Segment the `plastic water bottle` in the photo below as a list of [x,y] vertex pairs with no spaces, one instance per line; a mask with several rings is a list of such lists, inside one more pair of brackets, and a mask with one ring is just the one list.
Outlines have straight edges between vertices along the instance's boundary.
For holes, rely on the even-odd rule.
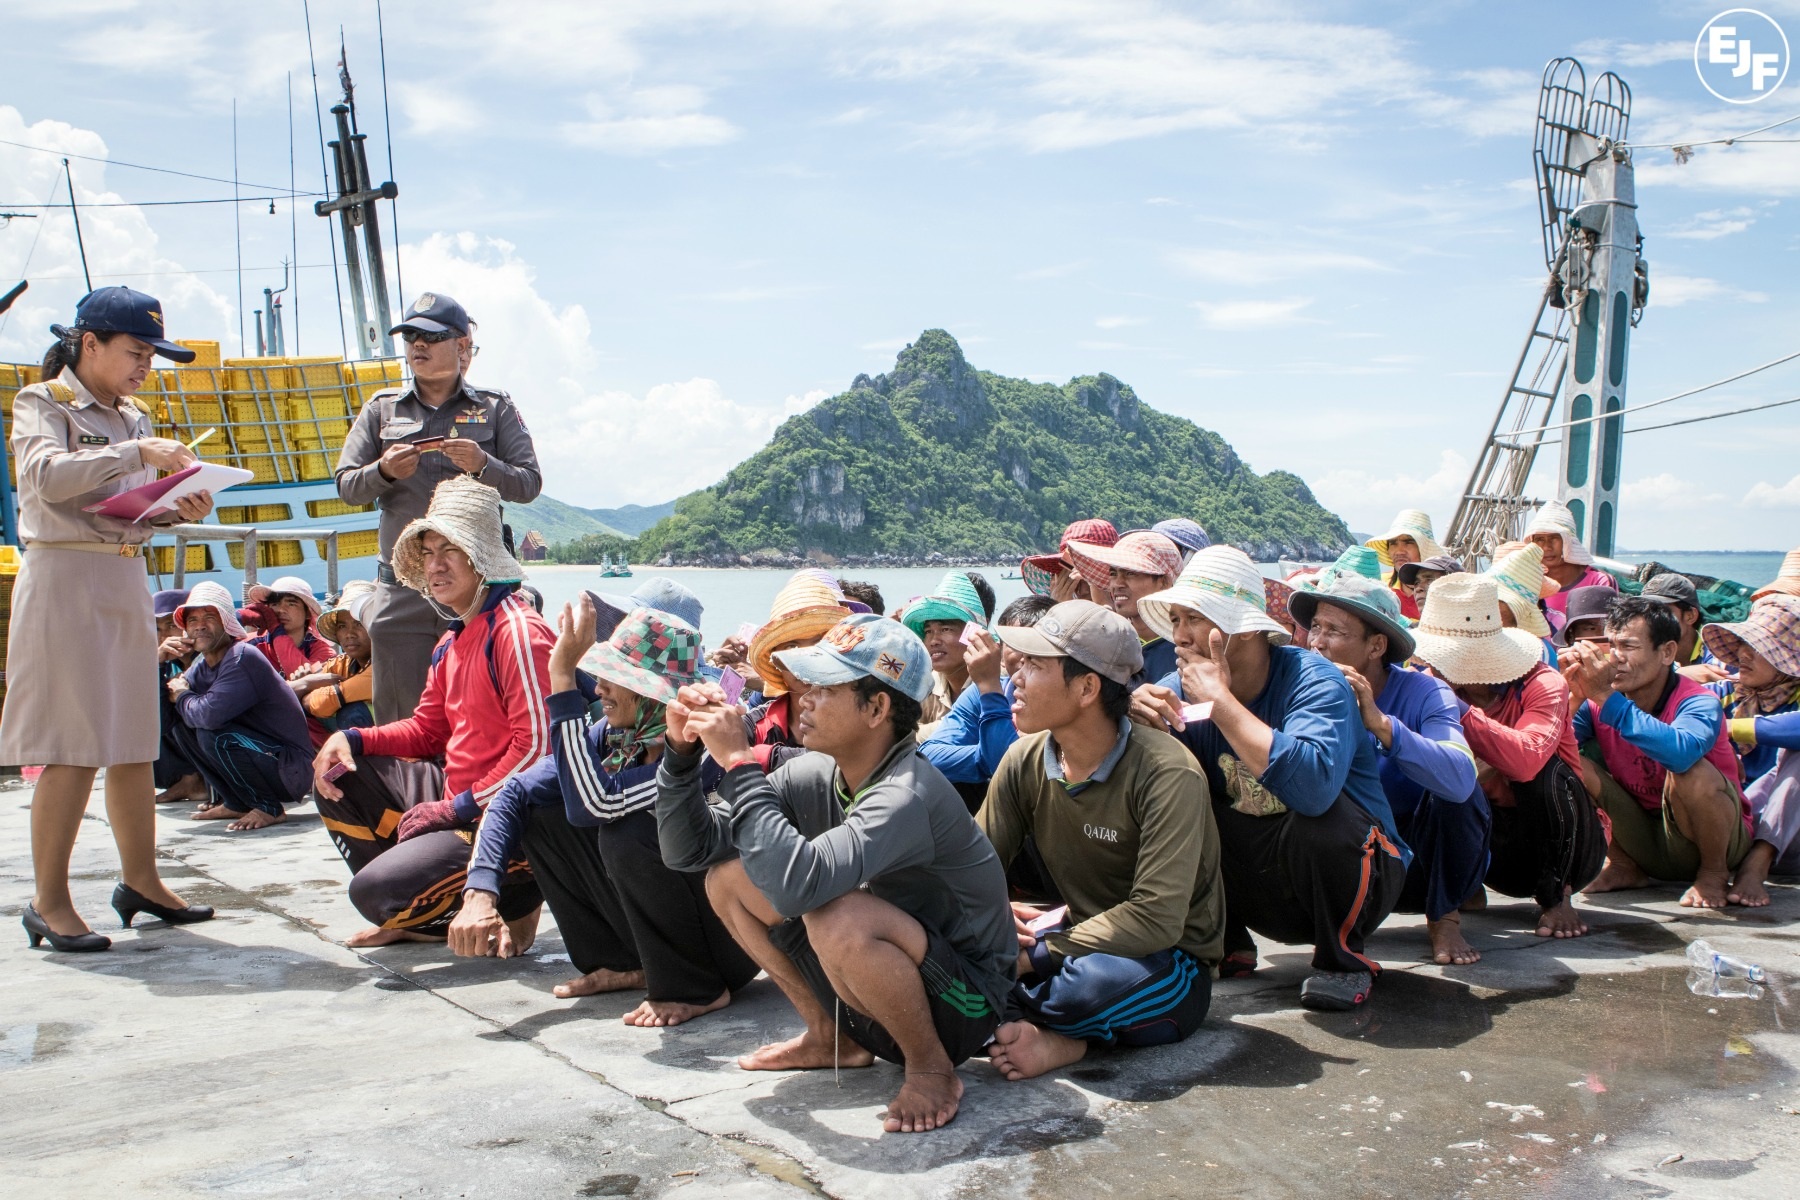
[[1717,952],[1705,939],[1689,943],[1686,953],[1689,965],[1688,984],[1690,991],[1698,995],[1710,997],[1761,998],[1766,977],[1763,967]]

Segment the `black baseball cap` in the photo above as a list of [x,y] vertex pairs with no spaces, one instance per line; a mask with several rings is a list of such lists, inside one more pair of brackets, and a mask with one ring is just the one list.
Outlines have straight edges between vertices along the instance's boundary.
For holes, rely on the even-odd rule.
[[451,331],[462,336],[469,336],[470,322],[464,307],[451,296],[426,292],[420,295],[407,310],[404,319],[387,332],[392,335],[409,329],[429,333]]
[[82,332],[109,332],[124,333],[148,344],[160,355],[179,363],[194,361],[196,352],[166,339],[161,304],[156,298],[119,284],[89,292],[78,304],[73,327],[51,325],[51,332],[59,338]]
[[1416,563],[1407,563],[1399,567],[1396,572],[1402,584],[1410,587],[1414,585],[1420,571],[1435,571],[1441,575],[1457,573],[1462,573],[1464,569],[1462,562],[1450,555],[1437,555]]
[[1692,581],[1685,576],[1670,571],[1656,575],[1647,581],[1641,593],[1646,598],[1679,606],[1699,609],[1699,600],[1696,587]]

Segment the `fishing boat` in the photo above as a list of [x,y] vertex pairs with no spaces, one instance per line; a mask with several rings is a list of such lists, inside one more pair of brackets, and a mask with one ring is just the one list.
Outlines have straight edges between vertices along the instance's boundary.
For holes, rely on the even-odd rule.
[[622,555],[616,563],[609,554],[603,553],[600,574],[600,578],[629,578],[633,576],[633,571]]

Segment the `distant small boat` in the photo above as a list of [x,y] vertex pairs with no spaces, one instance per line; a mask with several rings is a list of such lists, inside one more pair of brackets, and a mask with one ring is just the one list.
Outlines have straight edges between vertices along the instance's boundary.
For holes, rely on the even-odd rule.
[[1021,581],[1022,577],[1019,571],[1004,571],[999,578],[1003,581]]
[[615,563],[609,554],[603,554],[600,573],[600,578],[629,578],[633,576],[633,571],[623,556]]

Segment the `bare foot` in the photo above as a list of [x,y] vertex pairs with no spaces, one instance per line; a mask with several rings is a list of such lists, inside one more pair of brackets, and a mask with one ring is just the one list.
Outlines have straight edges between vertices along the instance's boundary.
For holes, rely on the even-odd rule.
[[534,944],[543,907],[541,904],[523,917],[506,923],[510,938],[510,948],[508,957],[518,957],[527,953]]
[[722,1008],[730,1003],[730,991],[721,992],[714,1000],[704,1005],[679,1002],[646,1000],[622,1018],[625,1023],[642,1027],[668,1027],[677,1025]]
[[925,1132],[947,1125],[956,1115],[964,1088],[954,1069],[947,1071],[908,1071],[902,1088],[891,1102],[884,1116],[884,1130],[889,1133]]
[[[287,821],[286,813],[270,814],[259,809],[251,809],[226,826],[229,831],[252,831]],[[195,819],[200,819],[197,815]]]
[[158,793],[155,797],[156,804],[182,802],[200,802],[208,799],[208,790],[201,776],[196,773],[182,778],[168,788]]
[[1681,897],[1679,904],[1684,907],[1708,909],[1720,909],[1728,906],[1727,892],[1730,876],[1729,871],[1723,868],[1711,869],[1702,867],[1698,872],[1694,883]]
[[234,820],[246,815],[221,804],[204,804],[191,815],[190,819],[198,821],[205,820]]
[[370,927],[354,934],[345,940],[344,945],[351,948],[362,948],[382,946],[404,942],[441,942],[445,940],[445,936],[424,934],[410,930]]
[[1775,858],[1775,849],[1772,844],[1760,840],[1753,843],[1751,849],[1739,866],[1727,896],[1729,903],[1752,907],[1767,906],[1771,900],[1765,885],[1766,879]]
[[601,968],[553,987],[553,995],[561,1000],[622,990],[637,990],[645,987],[645,976],[642,970],[622,972]]
[[1481,955],[1465,939],[1460,928],[1460,913],[1453,912],[1438,920],[1428,920],[1427,927],[1432,946],[1433,962],[1442,965],[1466,965],[1479,961]]
[[816,1034],[810,1030],[805,1034],[784,1042],[767,1044],[737,1060],[742,1070],[785,1070],[830,1068],[834,1066],[854,1068],[867,1067],[875,1061],[873,1054],[854,1042],[840,1037],[834,1038],[830,1030]]
[[1460,905],[1459,911],[1467,913],[1485,911],[1489,902],[1485,887],[1478,886],[1473,894]]
[[1570,889],[1565,887],[1564,899],[1555,906],[1541,909],[1537,923],[1536,934],[1541,937],[1570,938],[1583,936],[1589,932],[1589,927],[1576,911],[1569,898]]
[[1616,860],[1610,854],[1600,874],[1582,890],[1582,894],[1590,895],[1619,890],[1628,890],[1646,887],[1651,880],[1635,863],[1628,860]]
[[1034,1077],[1078,1061],[1085,1055],[1088,1043],[1045,1030],[1027,1021],[1014,1021],[1001,1024],[996,1031],[994,1042],[988,1047],[990,1060],[1006,1079],[1015,1081]]

